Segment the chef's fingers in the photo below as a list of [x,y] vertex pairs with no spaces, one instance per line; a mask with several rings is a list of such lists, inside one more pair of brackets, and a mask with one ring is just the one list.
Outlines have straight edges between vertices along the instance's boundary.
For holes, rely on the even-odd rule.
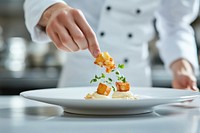
[[191,89],[189,85],[190,80],[189,79],[186,75],[176,75],[173,80],[172,83],[172,87],[178,89],[188,90]]
[[182,84],[182,83],[175,79],[174,79],[172,83],[172,87],[177,89],[181,89],[187,87],[183,85]]
[[64,23],[65,27],[68,31],[70,35],[74,42],[78,45],[79,49],[84,50],[88,48],[88,44],[86,39],[83,33],[82,32],[76,24],[73,19],[65,18],[62,20],[66,23]]
[[[60,49],[64,50],[68,52],[78,51],[79,49],[75,42],[72,39],[68,33],[68,32],[62,23],[59,22],[61,21],[56,20],[52,20],[51,23],[48,24],[46,28],[46,32],[51,34],[54,35],[54,40],[53,40],[57,48]],[[53,33],[55,34],[52,34]]]
[[78,25],[85,36],[87,40],[89,46],[88,47],[89,50],[93,56],[94,57],[96,58],[99,54],[101,52],[100,49],[99,45],[94,32],[90,26],[87,22],[84,16],[81,11],[77,10],[74,10],[73,15],[74,13],[74,19],[77,25]]
[[71,50],[65,47],[60,40],[59,36],[58,35],[55,31],[52,30],[52,28],[46,28],[46,32],[53,42],[58,49],[63,50],[67,52],[70,52]]
[[193,80],[190,80],[189,85],[191,89],[195,91],[199,91],[199,87],[198,89],[196,79],[195,80],[191,79]]
[[187,82],[186,81],[187,85],[187,89],[188,88],[194,91],[199,91],[198,87],[197,86],[196,77],[192,74],[187,74],[185,78],[186,78]]
[[191,85],[191,89],[195,91],[199,91],[199,87],[198,89],[197,85],[193,85],[192,87]]
[[199,91],[198,87],[197,86],[196,78],[192,75],[180,75],[182,76],[178,75],[180,76],[175,77],[172,83],[172,87],[174,88],[188,90]]
[[58,34],[63,46],[64,46],[72,52],[78,51],[79,49],[79,48],[76,44],[72,39],[70,35],[69,35],[67,31],[65,34],[59,34],[61,33]]
[[71,37],[71,36],[68,31],[64,26],[61,27],[60,25],[57,30],[57,33],[62,44],[63,45],[67,48],[72,52],[78,51],[79,49],[79,48],[76,43],[75,43]]

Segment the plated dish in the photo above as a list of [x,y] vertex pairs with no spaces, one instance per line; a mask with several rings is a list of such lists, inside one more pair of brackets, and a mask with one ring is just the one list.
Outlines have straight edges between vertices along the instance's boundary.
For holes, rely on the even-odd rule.
[[[113,115],[136,114],[145,113],[153,111],[153,107],[157,105],[171,103],[180,102],[194,99],[199,96],[199,92],[196,92],[188,90],[181,90],[166,88],[155,88],[149,87],[147,88],[131,87],[125,76],[120,73],[120,69],[124,69],[124,65],[120,64],[116,65],[112,57],[106,52],[102,52],[96,59],[94,63],[101,67],[106,67],[105,73],[101,73],[100,75],[95,75],[93,79],[89,83],[97,82],[99,83],[97,87],[90,87],[92,86],[84,87],[59,88],[50,89],[38,90],[22,92],[20,95],[26,98],[42,102],[58,105],[62,107],[66,113],[67,112],[79,114],[96,115]],[[110,77],[111,73],[115,75],[116,79],[111,79]]]
[[127,100],[121,99],[103,99],[87,100],[84,98],[87,93],[93,93],[96,89],[96,87],[73,87],[71,88],[59,88],[38,90],[28,91],[22,92],[20,95],[24,97],[29,99],[47,103],[57,105],[63,107],[64,111],[67,112],[78,114],[95,115],[116,115],[139,114],[143,113],[152,112],[153,111],[153,107],[158,105],[171,103],[175,103],[185,101],[192,100],[198,97],[199,97],[199,92],[196,92],[188,90],[182,90],[167,88],[153,88],[151,87],[145,88],[136,87],[130,91],[138,97],[138,99],[136,100],[126,99]]
[[[138,98],[131,93],[130,89],[131,87],[125,76],[120,73],[119,69],[124,69],[124,64],[118,64],[116,68],[116,65],[113,58],[110,56],[108,52],[103,52],[99,54],[93,63],[101,67],[105,67],[106,69],[105,73],[101,73],[101,75],[100,76],[96,75],[94,77],[90,82],[91,83],[95,82],[99,82],[99,84],[97,88],[97,90],[92,93],[88,93],[85,97],[85,99],[89,100],[96,99],[111,99],[109,98],[116,99],[130,99],[134,100]],[[109,77],[111,74],[114,75],[115,75],[116,79],[114,80]],[[113,92],[112,96],[109,96],[111,91],[114,91]]]

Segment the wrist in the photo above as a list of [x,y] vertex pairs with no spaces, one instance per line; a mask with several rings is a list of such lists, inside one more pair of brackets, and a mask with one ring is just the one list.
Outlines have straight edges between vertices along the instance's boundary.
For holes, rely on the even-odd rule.
[[171,66],[170,67],[174,75],[179,75],[181,73],[187,73],[194,74],[193,68],[191,64],[185,59],[179,59],[175,61],[171,64]]

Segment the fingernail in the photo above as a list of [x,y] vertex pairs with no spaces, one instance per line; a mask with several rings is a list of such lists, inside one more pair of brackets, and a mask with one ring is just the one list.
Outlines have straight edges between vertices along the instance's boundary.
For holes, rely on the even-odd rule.
[[196,86],[192,86],[192,89],[196,91],[199,91],[199,88]]
[[95,58],[99,55],[100,51],[98,50],[96,50],[93,54],[93,55]]

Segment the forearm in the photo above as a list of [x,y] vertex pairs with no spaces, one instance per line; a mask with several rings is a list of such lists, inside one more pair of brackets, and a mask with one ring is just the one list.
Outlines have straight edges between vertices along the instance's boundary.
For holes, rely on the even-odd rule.
[[[174,63],[173,62],[178,60],[180,59],[184,59],[190,62],[196,74],[197,71],[198,73],[198,65],[197,50],[195,41],[194,32],[190,24],[191,24],[196,17],[198,12],[198,0],[192,0],[188,1],[186,0],[178,1],[170,0],[168,1],[163,1],[156,15],[157,20],[156,24],[157,30],[158,28],[159,36],[158,47],[160,55],[165,64],[166,68],[170,68],[170,65]],[[178,2],[180,4],[177,6]]]

